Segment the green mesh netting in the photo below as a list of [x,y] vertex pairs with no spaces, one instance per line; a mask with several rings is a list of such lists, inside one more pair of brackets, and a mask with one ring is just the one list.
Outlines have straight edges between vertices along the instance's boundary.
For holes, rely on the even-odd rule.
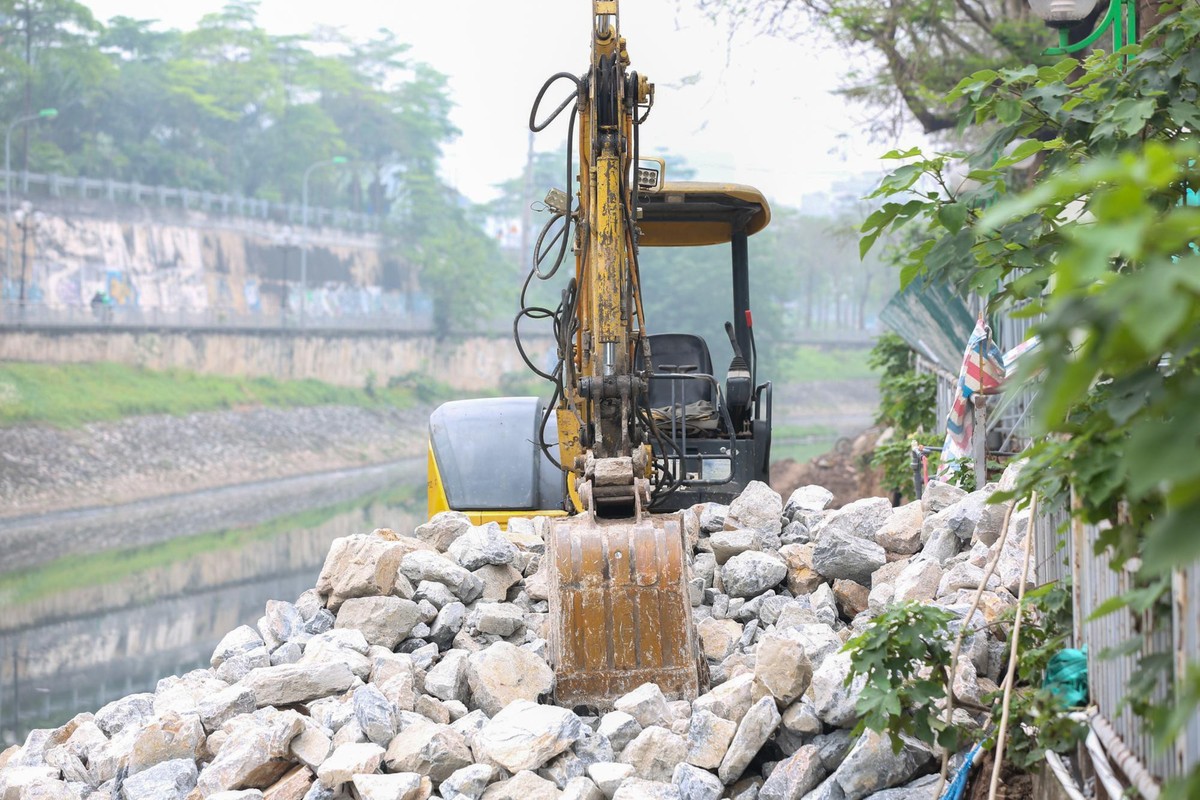
[[1055,694],[1061,696],[1069,707],[1085,706],[1088,698],[1087,671],[1087,655],[1086,646],[1081,649],[1065,649],[1055,654],[1050,660],[1047,665],[1043,686]]

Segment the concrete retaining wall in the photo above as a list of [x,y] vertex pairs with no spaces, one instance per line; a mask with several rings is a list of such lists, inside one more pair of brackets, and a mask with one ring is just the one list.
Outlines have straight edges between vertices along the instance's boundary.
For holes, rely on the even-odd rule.
[[[509,336],[456,336],[439,339],[428,335],[394,333],[255,331],[70,330],[46,328],[13,330],[0,334],[0,360],[45,363],[63,363],[108,361],[159,370],[182,369],[200,373],[290,379],[316,379],[337,385],[362,387],[373,372],[376,385],[385,386],[389,379],[417,373],[464,391],[478,391],[496,387],[505,373],[529,373]],[[544,364],[552,343],[551,339],[531,339],[525,344],[536,364]]]

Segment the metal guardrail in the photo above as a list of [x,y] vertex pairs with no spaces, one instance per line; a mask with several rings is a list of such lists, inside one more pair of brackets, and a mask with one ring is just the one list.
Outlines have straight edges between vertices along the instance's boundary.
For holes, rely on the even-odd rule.
[[[16,171],[7,174],[0,168],[0,175],[10,179],[13,192],[35,197],[69,198],[144,206],[200,211],[210,214],[267,220],[291,224],[301,224],[303,220],[303,207],[301,203],[278,203],[244,196],[157,185],[146,185],[110,180]],[[308,224],[312,227],[329,226],[357,231],[380,231],[383,219],[380,215],[357,213],[348,210],[308,205]]]
[[328,330],[370,332],[406,332],[428,334],[435,331],[430,313],[411,313],[399,314],[383,312],[336,316],[314,314],[310,309],[302,324],[298,313],[293,308],[284,312],[238,312],[231,309],[177,309],[130,306],[72,307],[53,307],[31,302],[8,301],[0,304],[0,328],[9,329],[19,328],[104,329],[163,329],[252,331],[259,332],[308,330],[315,331]]

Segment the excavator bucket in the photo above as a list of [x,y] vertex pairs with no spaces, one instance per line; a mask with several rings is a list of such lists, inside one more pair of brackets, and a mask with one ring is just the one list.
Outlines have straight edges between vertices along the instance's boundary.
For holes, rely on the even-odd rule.
[[707,681],[707,664],[699,653],[687,588],[688,575],[681,520],[678,515],[643,515],[639,521],[596,519],[585,513],[572,518],[553,520],[548,547],[551,660],[556,672],[555,702],[563,706],[608,709],[614,700],[646,682],[656,683],[670,699],[694,699]]

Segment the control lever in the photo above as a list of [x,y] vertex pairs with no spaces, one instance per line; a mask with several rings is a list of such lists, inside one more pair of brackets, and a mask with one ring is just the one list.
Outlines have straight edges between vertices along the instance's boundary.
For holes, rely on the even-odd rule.
[[727,321],[725,327],[734,355],[729,366],[727,375],[726,398],[730,409],[743,409],[749,406],[752,392],[751,377],[749,366],[737,341],[732,323]]

